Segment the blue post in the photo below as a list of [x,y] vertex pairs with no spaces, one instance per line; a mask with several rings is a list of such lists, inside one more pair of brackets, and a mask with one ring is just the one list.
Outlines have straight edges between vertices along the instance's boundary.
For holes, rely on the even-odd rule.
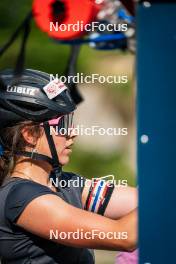
[[138,91],[137,98],[138,130],[137,141],[138,139],[138,172],[139,194],[139,228],[140,264],[148,263],[155,264],[169,264],[176,263],[176,160],[176,3],[155,3],[151,4],[146,1],[137,5],[137,44],[138,48],[137,57],[137,86]]

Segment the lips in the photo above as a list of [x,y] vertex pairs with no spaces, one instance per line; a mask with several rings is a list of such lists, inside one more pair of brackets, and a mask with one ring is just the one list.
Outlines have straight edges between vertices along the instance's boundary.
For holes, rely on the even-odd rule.
[[70,144],[68,147],[67,145],[65,149],[71,149],[73,145],[74,144]]
[[69,148],[65,148],[64,152],[66,153],[64,154],[68,154],[72,153],[72,149],[68,147]]

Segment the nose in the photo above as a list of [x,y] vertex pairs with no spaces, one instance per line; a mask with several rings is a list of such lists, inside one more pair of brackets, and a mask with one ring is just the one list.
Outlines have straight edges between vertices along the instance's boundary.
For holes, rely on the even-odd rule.
[[78,135],[76,132],[76,129],[74,128],[72,128],[68,137],[72,139],[76,138]]

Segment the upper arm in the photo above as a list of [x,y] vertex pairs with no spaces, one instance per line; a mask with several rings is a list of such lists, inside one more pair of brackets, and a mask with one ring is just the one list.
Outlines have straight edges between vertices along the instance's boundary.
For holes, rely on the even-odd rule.
[[111,198],[107,207],[104,215],[112,219],[117,219],[124,216],[125,215],[136,208],[137,208],[137,190],[136,188],[127,186],[128,187],[122,186],[119,186],[115,187]]
[[[103,215],[109,218],[113,219],[117,219],[127,214],[131,211],[135,209],[137,206],[137,189],[132,187],[126,186],[122,186],[118,185],[120,186],[115,186],[112,193],[111,192],[111,197],[109,197],[104,214]],[[89,186],[91,185],[92,181],[87,179],[87,183],[85,186],[82,194],[82,198],[83,206],[85,206],[86,202],[88,199],[88,195],[90,191],[90,187]],[[93,192],[92,196],[94,200],[94,198],[96,194],[94,193]]]

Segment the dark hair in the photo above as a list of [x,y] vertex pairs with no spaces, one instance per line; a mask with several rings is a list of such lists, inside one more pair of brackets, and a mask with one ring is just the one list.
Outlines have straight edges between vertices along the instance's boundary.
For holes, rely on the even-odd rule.
[[40,138],[41,134],[41,129],[39,124],[31,121],[25,121],[21,123],[12,127],[8,127],[6,128],[0,129],[0,138],[3,144],[4,151],[3,152],[2,156],[0,156],[0,187],[7,176],[8,177],[9,177],[13,170],[19,157],[15,154],[15,152],[20,151],[24,151],[26,146],[32,146],[28,143],[27,143],[22,135],[22,129],[26,127],[27,127],[28,131],[31,135],[37,139]]

